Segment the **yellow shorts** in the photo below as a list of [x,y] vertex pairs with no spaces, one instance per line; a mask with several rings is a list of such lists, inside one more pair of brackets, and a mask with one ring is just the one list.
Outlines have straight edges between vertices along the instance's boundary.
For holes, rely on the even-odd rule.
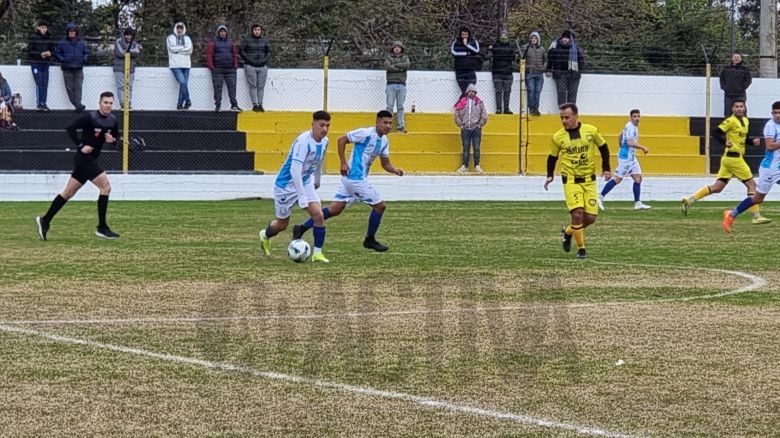
[[741,157],[732,157],[722,156],[720,167],[717,175],[717,179],[727,179],[736,178],[743,182],[753,178],[753,174],[745,160]]
[[569,183],[563,184],[565,197],[568,210],[571,211],[577,208],[583,208],[587,214],[598,215],[598,207],[597,202],[598,194],[596,181],[589,181],[584,183]]

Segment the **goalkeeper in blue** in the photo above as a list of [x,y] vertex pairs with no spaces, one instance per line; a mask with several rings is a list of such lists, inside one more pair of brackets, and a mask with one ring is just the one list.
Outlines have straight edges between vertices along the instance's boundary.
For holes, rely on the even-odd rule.
[[636,150],[639,149],[646,155],[650,149],[638,143],[639,135],[639,130],[638,126],[640,122],[641,116],[639,109],[632,109],[630,112],[630,120],[625,126],[619,138],[618,164],[612,177],[605,185],[600,194],[597,201],[600,210],[605,210],[603,202],[607,194],[617,185],[621,183],[623,179],[630,175],[634,182],[633,186],[634,206],[634,210],[646,210],[651,208],[650,206],[642,203],[640,199],[641,193],[642,171],[638,160],[636,157]]
[[[373,186],[368,179],[369,169],[378,156],[382,167],[385,171],[400,176],[404,174],[403,169],[394,166],[390,160],[389,141],[387,136],[392,129],[393,116],[390,112],[383,110],[377,113],[375,126],[356,129],[340,137],[337,141],[340,163],[341,183],[335,195],[335,201],[322,211],[325,219],[337,216],[348,206],[357,201],[362,202],[371,206],[366,236],[362,244],[365,248],[380,252],[387,251],[389,247],[377,241],[375,236],[379,228],[386,206],[381,195]],[[300,239],[309,228],[316,227],[313,217],[303,224],[293,226],[293,239]],[[346,146],[349,142],[354,144],[349,159],[346,158]]]
[[736,208],[732,210],[725,210],[722,226],[726,233],[730,233],[734,220],[738,215],[754,206],[762,203],[767,195],[774,185],[780,183],[780,101],[777,101],[772,104],[772,119],[767,122],[763,131],[765,148],[766,148],[765,156],[760,165],[755,194],[746,198],[738,204]]
[[319,197],[315,190],[319,187],[322,167],[328,144],[327,134],[330,126],[331,115],[324,111],[318,111],[313,114],[312,128],[298,136],[292,144],[287,157],[275,180],[274,193],[275,219],[264,229],[260,231],[260,244],[262,252],[266,255],[270,255],[270,239],[287,228],[295,204],[309,213],[314,229],[314,250],[311,258],[313,262],[329,262],[322,252],[326,234],[325,221]]

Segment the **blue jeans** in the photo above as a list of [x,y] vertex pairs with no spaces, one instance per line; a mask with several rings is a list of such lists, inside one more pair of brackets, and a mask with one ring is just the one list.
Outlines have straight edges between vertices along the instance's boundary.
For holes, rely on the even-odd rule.
[[526,75],[525,79],[526,83],[528,98],[528,107],[530,111],[539,111],[540,97],[544,82],[544,74],[540,72],[533,72]]
[[189,68],[171,68],[172,73],[173,73],[176,80],[179,84],[179,91],[177,103],[177,106],[184,106],[185,103],[191,103],[190,98],[188,87],[188,83],[190,70]]
[[406,85],[398,83],[389,83],[386,87],[386,95],[387,111],[393,113],[394,105],[397,109],[396,122],[398,131],[405,128],[404,110],[404,105],[407,92]]
[[481,128],[477,128],[473,129],[462,129],[461,135],[463,150],[463,160],[462,164],[467,167],[469,166],[470,149],[473,145],[474,165],[478,166],[480,162]]
[[49,78],[49,64],[39,63],[32,63],[31,68],[36,86],[36,106],[40,107],[46,105],[47,99],[47,94]]

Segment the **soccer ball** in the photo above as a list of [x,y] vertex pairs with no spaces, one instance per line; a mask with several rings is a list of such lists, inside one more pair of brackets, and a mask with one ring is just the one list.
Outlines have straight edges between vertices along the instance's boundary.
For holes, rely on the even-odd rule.
[[292,241],[288,246],[288,255],[291,260],[295,262],[303,262],[310,256],[311,252],[311,247],[306,241],[301,239],[297,239]]

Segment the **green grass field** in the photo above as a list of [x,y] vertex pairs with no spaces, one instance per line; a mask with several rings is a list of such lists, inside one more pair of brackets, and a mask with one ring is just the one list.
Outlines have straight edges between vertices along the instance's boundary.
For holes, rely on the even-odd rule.
[[[0,436],[581,436],[776,436],[780,426],[780,308],[778,223],[753,227],[747,215],[740,217],[731,236],[720,230],[721,210],[734,203],[700,203],[683,219],[677,203],[654,203],[652,211],[634,212],[628,203],[612,202],[587,234],[588,260],[580,261],[560,249],[560,228],[568,219],[563,202],[390,202],[378,238],[392,248],[381,255],[361,248],[369,209],[357,205],[329,223],[325,252],[331,264],[291,263],[286,256],[289,230],[273,240],[271,259],[260,255],[257,233],[274,214],[270,201],[111,203],[109,224],[123,236],[115,242],[94,238],[95,203],[68,203],[54,222],[47,242],[38,241],[33,218],[46,210],[47,203],[0,203],[0,346]],[[780,220],[779,204],[767,203],[764,215]],[[306,213],[295,212],[294,221],[301,221]]]

